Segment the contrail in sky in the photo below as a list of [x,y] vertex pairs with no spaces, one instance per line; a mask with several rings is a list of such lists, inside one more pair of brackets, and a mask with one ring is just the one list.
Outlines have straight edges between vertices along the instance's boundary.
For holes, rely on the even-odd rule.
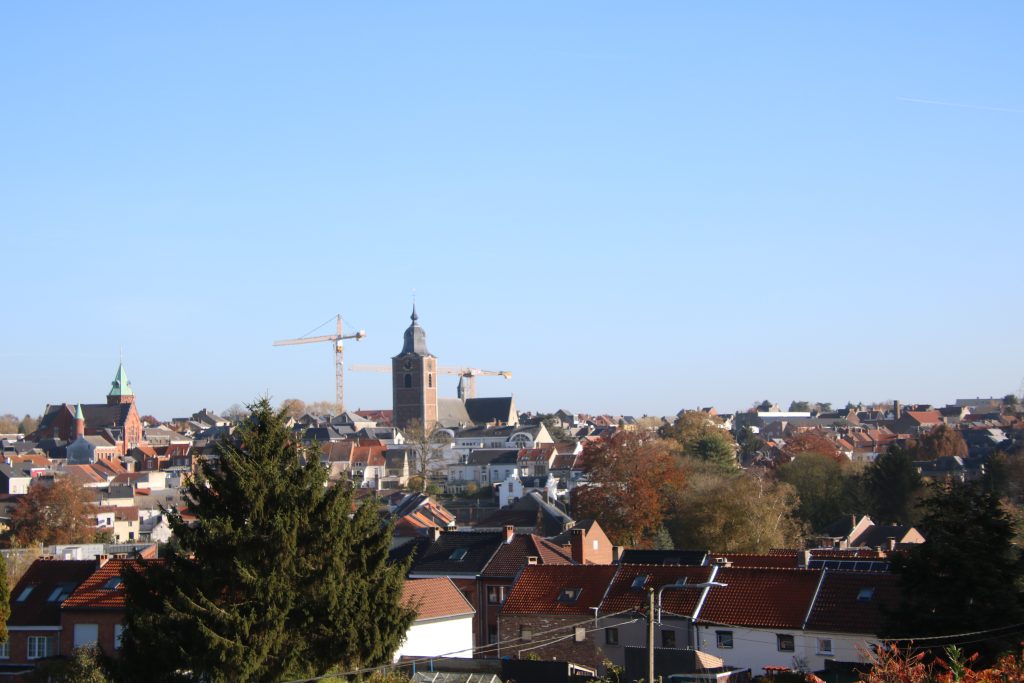
[[909,102],[945,106],[981,110],[1024,114],[1024,109],[996,107],[950,102],[904,97],[897,97],[898,100]]

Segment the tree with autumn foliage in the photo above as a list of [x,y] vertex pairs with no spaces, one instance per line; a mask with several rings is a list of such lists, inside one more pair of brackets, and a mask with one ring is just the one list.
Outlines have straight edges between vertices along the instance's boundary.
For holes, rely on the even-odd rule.
[[11,531],[15,543],[20,546],[39,545],[57,545],[91,542],[96,534],[95,516],[91,514],[92,508],[86,490],[66,477],[56,479],[51,486],[35,481],[25,495],[21,496],[11,518]]
[[668,440],[637,432],[619,432],[608,441],[588,445],[583,454],[589,481],[575,489],[574,513],[577,518],[592,518],[598,521],[614,544],[635,547],[650,547],[666,519],[669,506],[682,487],[684,478],[676,444]]
[[953,456],[964,457],[968,456],[968,446],[959,432],[944,423],[922,433],[919,437],[908,442],[907,449],[914,460],[932,460],[942,457],[949,457]]
[[802,454],[809,453],[816,453],[837,461],[843,461],[844,459],[835,443],[829,439],[821,432],[817,430],[808,430],[795,433],[785,439],[785,444],[782,450],[792,460]]

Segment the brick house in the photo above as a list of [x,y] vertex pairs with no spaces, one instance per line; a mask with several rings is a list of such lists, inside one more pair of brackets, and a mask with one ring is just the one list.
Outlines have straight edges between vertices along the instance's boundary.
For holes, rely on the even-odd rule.
[[41,559],[34,561],[11,592],[11,613],[8,623],[9,638],[7,643],[0,645],[0,662],[6,665],[24,665],[28,668],[34,667],[36,661],[57,655],[64,651],[66,636],[63,629],[61,607],[68,597],[95,572],[98,563],[93,560],[57,560]]
[[64,602],[61,608],[61,623],[63,635],[60,654],[68,657],[74,648],[95,643],[109,656],[116,655],[120,647],[120,640],[125,618],[125,599],[121,572],[130,563],[138,568],[139,560],[111,559],[106,561],[78,586]]

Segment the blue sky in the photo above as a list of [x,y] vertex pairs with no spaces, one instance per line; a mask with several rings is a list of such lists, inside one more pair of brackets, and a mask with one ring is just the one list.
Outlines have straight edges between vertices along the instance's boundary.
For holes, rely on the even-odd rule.
[[[103,400],[121,348],[143,412],[165,418],[257,398],[321,400],[334,396],[329,345],[272,348],[271,341],[301,335],[338,312],[369,337],[346,348],[348,363],[386,363],[400,348],[414,290],[431,349],[443,364],[512,370],[513,380],[480,380],[481,395],[514,393],[522,409],[662,415],[701,404],[736,410],[761,399],[950,401],[955,397],[1015,393],[1024,374],[1020,351],[1024,322],[1017,312],[1024,238],[1024,101],[1021,3],[448,3],[105,3],[0,5],[0,131],[0,219],[9,307],[0,353],[4,368],[0,412],[39,414],[45,403]],[[348,407],[391,407],[387,375],[348,374]]]

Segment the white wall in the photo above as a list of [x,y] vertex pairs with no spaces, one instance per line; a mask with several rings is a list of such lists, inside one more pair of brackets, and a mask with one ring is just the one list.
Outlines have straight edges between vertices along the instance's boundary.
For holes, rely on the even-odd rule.
[[[698,649],[721,658],[730,666],[751,669],[753,675],[761,675],[765,666],[804,667],[809,671],[824,669],[826,659],[859,662],[866,661],[866,656],[876,641],[865,635],[815,632],[785,629],[765,630],[728,626],[698,625]],[[795,648],[793,652],[779,652],[777,634],[793,635]],[[733,648],[718,648],[717,631],[731,631],[733,635]],[[818,638],[832,639],[832,654],[818,652]]]
[[465,616],[446,619],[414,622],[407,633],[406,638],[395,654],[395,660],[402,656],[428,656],[473,657],[473,634],[472,615]]

